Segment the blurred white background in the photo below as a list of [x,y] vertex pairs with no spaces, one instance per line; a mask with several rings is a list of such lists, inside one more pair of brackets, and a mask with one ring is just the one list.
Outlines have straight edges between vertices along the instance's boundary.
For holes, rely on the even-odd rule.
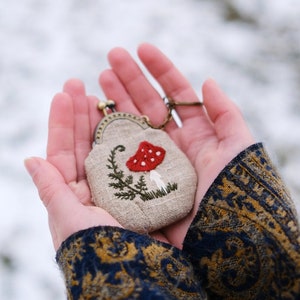
[[107,67],[106,54],[113,46],[125,46],[135,57],[136,46],[145,41],[150,42],[160,47],[186,75],[200,95],[202,82],[208,77],[214,77],[230,97],[238,104],[257,139],[265,143],[287,184],[300,212],[300,183],[297,175],[300,169],[300,2],[296,0],[254,0],[250,1],[234,0],[166,0],[162,1],[118,0],[66,0],[62,1],[44,0],[0,1],[0,182],[1,186],[0,219],[0,299],[59,299],[65,299],[63,282],[54,259],[55,255],[47,225],[47,216],[34,187],[23,166],[23,158],[34,155],[45,157],[48,112],[52,96],[60,90],[66,79],[76,77],[85,81],[88,93],[103,97],[97,83],[99,72]]

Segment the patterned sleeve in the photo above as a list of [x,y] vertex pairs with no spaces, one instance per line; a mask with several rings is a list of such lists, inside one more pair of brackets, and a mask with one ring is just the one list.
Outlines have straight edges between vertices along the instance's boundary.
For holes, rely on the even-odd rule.
[[201,287],[195,278],[192,267],[188,260],[182,255],[181,251],[171,246],[154,240],[147,236],[118,228],[110,227],[96,227],[78,232],[67,239],[58,250],[56,259],[64,275],[68,295],[68,299],[206,299]]
[[261,144],[255,144],[244,151],[233,160],[218,176],[206,194],[200,205],[198,212],[190,228],[185,240],[183,249],[189,256],[197,276],[202,279],[210,299],[300,299],[300,241],[299,226],[294,206],[287,191],[264,149]]

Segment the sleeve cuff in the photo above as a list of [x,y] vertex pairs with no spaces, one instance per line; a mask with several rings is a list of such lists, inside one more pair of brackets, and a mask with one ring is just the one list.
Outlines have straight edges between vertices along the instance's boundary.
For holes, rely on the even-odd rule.
[[288,295],[292,298],[300,292],[300,241],[299,227],[294,206],[286,189],[274,166],[271,162],[261,143],[251,146],[242,152],[228,164],[214,181],[200,204],[198,212],[191,225],[184,242],[183,251],[188,255],[195,268],[196,275],[203,280],[209,294],[212,298],[221,296],[227,299],[234,299],[239,298],[250,299],[250,295],[257,299],[268,298],[272,295]]
[[58,250],[56,258],[65,278],[68,294],[75,298],[80,296],[84,299],[105,295],[109,298],[123,297],[125,299],[130,299],[136,297],[140,299],[147,299],[150,295],[159,299],[202,299],[203,293],[200,286],[194,275],[192,266],[179,250],[167,244],[156,241],[148,236],[139,234],[119,228],[102,226],[81,231],[68,238]]

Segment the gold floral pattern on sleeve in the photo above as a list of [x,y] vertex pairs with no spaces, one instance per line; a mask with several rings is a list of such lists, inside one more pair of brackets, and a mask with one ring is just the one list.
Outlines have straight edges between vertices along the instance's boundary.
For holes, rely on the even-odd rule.
[[182,255],[181,251],[169,245],[153,240],[148,236],[112,227],[95,227],[75,234],[65,241],[57,253],[57,260],[65,277],[68,299],[201,299],[207,299],[200,284],[196,279],[190,262]]
[[296,213],[289,195],[286,189],[261,144],[257,144],[248,148],[233,160],[221,173],[216,179],[206,194],[200,205],[197,215],[190,228],[184,243],[184,252],[188,253],[196,274],[203,282],[210,299],[300,299],[300,236]]

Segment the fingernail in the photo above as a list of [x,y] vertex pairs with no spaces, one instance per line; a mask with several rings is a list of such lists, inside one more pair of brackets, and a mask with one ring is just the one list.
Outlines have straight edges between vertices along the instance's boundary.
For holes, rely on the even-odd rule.
[[39,162],[38,159],[37,159],[33,157],[29,157],[24,160],[24,164],[27,171],[30,175],[31,177],[35,172],[35,171],[38,167],[39,166]]

